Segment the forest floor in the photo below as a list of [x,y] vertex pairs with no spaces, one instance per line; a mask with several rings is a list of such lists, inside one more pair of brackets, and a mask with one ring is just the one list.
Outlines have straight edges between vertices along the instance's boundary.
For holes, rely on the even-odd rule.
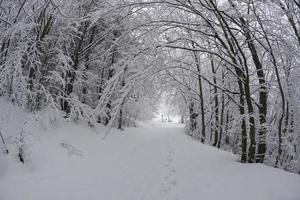
[[105,133],[104,127],[98,126],[91,128],[85,125],[68,123],[50,130],[37,133],[38,141],[30,147],[30,155],[24,165],[11,155],[0,154],[0,200],[200,200],[241,200],[300,200],[300,176],[281,170],[258,164],[240,164],[236,156],[231,153],[219,150],[196,141],[184,134],[183,128],[176,124],[169,123],[149,122],[147,123],[139,123],[139,128],[128,128],[124,131],[112,130],[106,139],[102,139]]

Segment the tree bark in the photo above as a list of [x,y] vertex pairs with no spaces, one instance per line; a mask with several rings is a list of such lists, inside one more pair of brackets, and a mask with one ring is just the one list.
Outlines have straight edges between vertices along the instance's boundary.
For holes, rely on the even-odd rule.
[[200,103],[201,121],[201,142],[204,143],[206,138],[206,134],[205,119],[204,103],[203,92],[202,79],[200,74],[201,74],[200,62],[196,53],[194,51],[194,58],[196,63],[197,71],[199,75],[198,76],[198,81],[199,91]]

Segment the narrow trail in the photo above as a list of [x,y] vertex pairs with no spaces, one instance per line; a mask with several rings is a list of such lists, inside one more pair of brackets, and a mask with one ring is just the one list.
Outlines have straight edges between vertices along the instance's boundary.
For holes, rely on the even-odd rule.
[[[147,124],[143,124],[138,128],[128,128],[125,132],[114,131],[103,141],[100,134],[95,134],[96,130],[91,131],[85,127],[72,126],[46,133],[40,147],[35,147],[33,157],[32,163],[39,161],[40,165],[33,165],[18,173],[14,173],[17,168],[9,169],[6,176],[0,175],[0,200],[84,200],[168,200],[216,200],[220,199],[229,200],[300,200],[300,176],[259,164],[248,165],[237,162],[237,157],[228,152],[218,150],[194,140],[183,133],[183,129],[175,124],[152,122]],[[65,149],[58,145],[63,141],[78,149],[81,155],[68,155]]]

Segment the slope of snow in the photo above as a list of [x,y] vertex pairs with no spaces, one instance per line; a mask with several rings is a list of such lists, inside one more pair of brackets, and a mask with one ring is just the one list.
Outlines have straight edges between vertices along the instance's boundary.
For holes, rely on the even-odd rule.
[[32,133],[39,139],[30,147],[30,158],[25,165],[17,162],[12,152],[9,156],[0,153],[0,200],[97,200],[101,199],[106,200],[213,200],[221,199],[226,200],[300,200],[300,176],[281,170],[258,164],[242,164],[236,161],[237,157],[229,153],[202,144],[183,134],[182,128],[175,124],[152,122],[139,124],[139,128],[128,128],[124,131],[112,130],[106,139],[102,140],[106,129],[99,125],[93,128],[84,125],[64,122],[59,127],[46,130],[40,129]]

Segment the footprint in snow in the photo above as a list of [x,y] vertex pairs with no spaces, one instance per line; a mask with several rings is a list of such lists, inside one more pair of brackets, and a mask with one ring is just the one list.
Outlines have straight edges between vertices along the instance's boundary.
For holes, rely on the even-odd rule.
[[166,194],[170,193],[171,189],[172,188],[168,187],[160,190],[161,194]]
[[170,157],[168,157],[168,161],[171,162],[174,160]]
[[175,180],[173,180],[169,182],[171,184],[169,185],[176,186],[177,185],[177,181]]
[[[171,195],[171,192],[176,185],[177,185],[176,174],[176,170],[172,168],[171,167],[173,160],[174,152],[170,150],[169,149],[167,156],[167,162],[164,166],[168,168],[168,173],[164,178],[162,183],[162,187],[160,190],[161,195],[167,195],[167,196]],[[176,196],[175,197],[171,197],[173,198],[171,199],[178,200],[178,197]]]

